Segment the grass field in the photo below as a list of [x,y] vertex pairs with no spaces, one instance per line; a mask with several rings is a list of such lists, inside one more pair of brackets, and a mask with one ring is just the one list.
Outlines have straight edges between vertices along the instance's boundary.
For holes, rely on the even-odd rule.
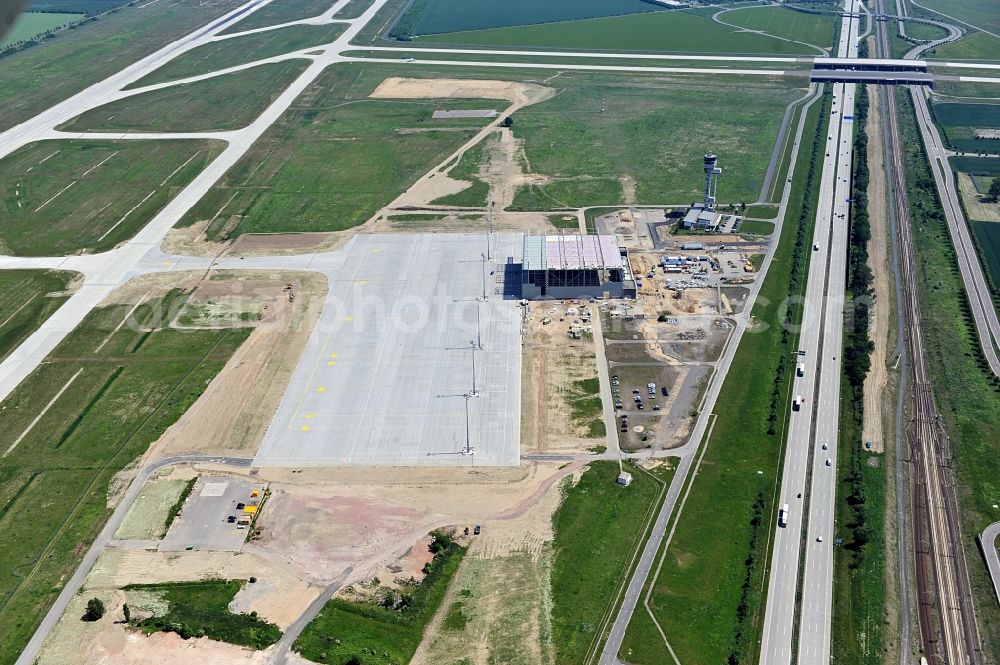
[[510,0],[504,4],[503,11],[498,11],[495,3],[488,0],[416,0],[400,18],[392,34],[422,35],[565,21],[619,15],[651,12],[658,10],[655,5],[635,0],[549,0],[543,4],[530,0]]
[[373,4],[374,0],[351,0],[333,16],[338,19],[354,19],[360,16]]
[[448,205],[464,207],[482,207],[486,205],[489,192],[489,184],[478,177],[480,167],[486,159],[486,150],[489,141],[493,140],[491,134],[487,138],[466,151],[462,156],[459,162],[449,174],[451,178],[471,183],[470,187],[457,193],[446,196],[432,202],[436,205]]
[[[399,69],[368,64],[335,65],[325,72],[190,212],[181,224],[212,220],[207,232],[213,238],[226,238],[250,232],[330,231],[348,229],[365,221],[473,135],[487,120],[428,123],[435,108],[483,108],[484,100],[375,100],[367,97],[387,76],[397,74]],[[413,77],[428,74],[428,69],[407,70]],[[451,76],[471,73],[448,71]]]
[[[791,363],[782,362],[794,347],[794,335],[783,339],[781,302],[805,285],[800,277],[793,293],[789,274],[805,275],[809,253],[796,248],[802,237],[808,238],[813,219],[812,202],[818,191],[818,171],[809,193],[806,177],[814,148],[823,151],[819,141],[826,119],[826,106],[818,103],[809,111],[788,210],[803,210],[804,226],[795,216],[784,223],[777,250],[753,312],[754,320],[768,324],[763,329],[745,333],[714,410],[717,415],[698,474],[691,482],[690,492],[659,575],[652,582],[651,608],[681,662],[700,663],[755,662],[763,613],[766,563],[769,559],[770,543],[764,540],[772,527],[776,509],[772,500],[780,475],[785,412],[778,410],[776,434],[768,435],[769,405],[777,377],[779,410],[787,405]],[[662,641],[642,642],[655,629],[645,617],[631,624],[623,646],[642,645],[641,654],[634,650],[627,660],[638,665],[666,663],[670,657]],[[803,263],[794,268],[796,254]],[[744,596],[743,588],[755,590]]]
[[720,16],[720,20],[754,30],[760,30],[779,37],[809,43],[829,50],[833,43],[836,17],[831,14],[809,14],[781,7],[770,6],[768,7],[748,8],[727,12]]
[[931,107],[937,123],[943,127],[949,144],[959,151],[970,152],[978,151],[993,152],[1000,150],[1000,141],[975,138],[974,130],[978,128],[993,128],[1000,129],[1000,106],[988,104],[954,103],[932,103]]
[[76,13],[95,13],[107,10],[119,5],[123,4],[123,0],[34,0],[27,5],[31,10]]
[[912,21],[906,21],[906,31],[907,35],[915,39],[929,41],[943,38],[948,35],[947,30],[938,26]]
[[909,96],[898,95],[902,103],[901,128],[907,165],[907,177],[921,306],[921,322],[938,408],[950,438],[965,551],[981,637],[984,643],[983,662],[1000,662],[1000,611],[973,536],[998,518],[994,504],[1000,504],[1000,487],[996,482],[1000,475],[1000,388],[982,358],[950,238],[922,148]]
[[640,51],[682,53],[739,53],[776,55],[815,54],[814,50],[800,44],[741,31],[713,22],[710,18],[687,12],[669,11],[604,18],[581,20],[555,24],[534,25],[433,35],[414,39],[415,44],[439,44],[481,46],[496,46],[621,51]]
[[228,34],[319,16],[332,7],[336,0],[276,0],[252,13],[219,34]]
[[[562,74],[553,84],[561,92],[546,102],[518,111],[512,132],[525,141],[525,153],[533,171],[554,179],[548,186],[521,188],[514,199],[514,209],[544,209],[620,204],[625,202],[621,180],[624,175],[635,181],[637,203],[687,203],[700,197],[703,186],[702,159],[707,148],[715,150],[726,173],[719,185],[720,202],[753,201],[757,197],[785,106],[802,92],[779,83],[747,82],[737,92],[726,84],[697,80],[684,83],[647,76],[611,76],[575,72]],[[711,114],[704,112],[709,106],[716,111]]]
[[774,225],[772,222],[752,220],[747,220],[740,223],[739,232],[742,234],[769,235],[773,233]]
[[236,614],[229,611],[228,607],[239,590],[248,583],[244,580],[222,580],[217,579],[192,582],[130,585],[125,589],[153,593],[168,604],[168,613],[141,620],[133,620],[131,624],[147,633],[160,632],[174,632],[186,639],[190,637],[202,637],[256,649],[263,649],[277,642],[282,634],[278,627],[250,614]]
[[126,9],[75,29],[63,32],[55,39],[4,59],[0,74],[0,131],[6,130],[90,85],[101,80],[240,4],[240,0],[180,0],[168,3],[159,2]]
[[284,90],[310,64],[306,59],[297,59],[261,65],[229,74],[139,94],[92,109],[64,124],[59,128],[68,131],[139,131],[178,132],[239,129],[248,125],[276,99]]
[[[245,330],[142,331],[157,327],[174,296],[150,301],[136,309],[135,323],[112,333],[132,306],[120,305],[96,309],[2,405],[5,426],[0,433],[0,482],[0,635],[0,662],[12,663],[66,579],[110,514],[107,504],[108,484],[117,472],[140,456],[197,398],[248,334]],[[41,408],[52,402],[40,420],[30,429]],[[62,395],[51,401],[69,383]]]
[[1000,39],[981,32],[971,32],[957,41],[942,45],[932,50],[928,56],[940,59],[957,60],[1000,60]]
[[381,603],[360,603],[338,598],[329,601],[294,643],[293,648],[310,661],[332,665],[359,663],[363,665],[401,665],[409,661],[422,639],[424,629],[441,603],[450,581],[463,559],[466,550],[443,534],[437,534],[431,550],[435,552],[434,559],[428,566],[424,579],[403,592],[410,599],[402,605],[397,593],[390,596],[397,604],[388,608]]
[[0,271],[0,362],[12,352],[54,312],[67,300],[68,295],[64,294],[75,273],[51,271],[29,270]]
[[627,580],[631,569],[630,557],[641,545],[646,532],[646,521],[660,506],[664,484],[669,482],[673,470],[658,469],[652,474],[632,467],[633,483],[627,489],[615,483],[619,468],[617,462],[593,462],[575,486],[563,487],[564,499],[553,518],[552,607],[552,639],[555,646],[555,662],[559,665],[574,665],[584,663],[603,638],[603,634],[597,632],[605,618],[615,610],[616,592]]
[[66,24],[84,17],[84,14],[66,13],[54,13],[24,12],[18,17],[9,31],[0,40],[0,48],[19,41],[29,39],[46,31]]
[[55,256],[84,251],[106,250],[134,235],[219,153],[221,144],[210,141],[127,141],[123,142],[60,140],[33,143],[0,160],[3,205],[0,209],[0,244],[5,252],[31,256]]
[[336,23],[325,25],[308,25],[294,26],[227,39],[202,45],[183,54],[128,87],[134,88],[161,82],[176,80],[199,75],[332,42],[343,33],[346,23]]
[[993,222],[974,221],[969,221],[979,247],[987,273],[994,284],[1000,284],[1000,224]]

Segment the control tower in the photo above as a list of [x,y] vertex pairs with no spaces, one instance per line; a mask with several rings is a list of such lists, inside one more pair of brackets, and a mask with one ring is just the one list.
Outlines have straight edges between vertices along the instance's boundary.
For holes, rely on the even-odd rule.
[[715,210],[716,199],[717,181],[718,176],[722,174],[722,169],[717,166],[717,156],[713,153],[709,153],[704,156],[704,170],[706,175],[704,197],[704,209],[710,211]]

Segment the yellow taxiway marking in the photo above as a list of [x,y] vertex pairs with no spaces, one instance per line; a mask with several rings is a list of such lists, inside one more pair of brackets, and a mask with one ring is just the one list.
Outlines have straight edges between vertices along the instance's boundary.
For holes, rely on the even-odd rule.
[[301,430],[301,431],[305,432],[310,430],[308,429],[310,429],[308,425],[302,425]]
[[330,367],[335,366],[336,362],[332,360],[327,362],[327,366]]
[[324,386],[318,386],[316,389],[317,392],[322,393],[326,391],[326,387]]
[[346,316],[344,320],[349,322],[353,320],[353,317],[351,316]]
[[367,279],[363,279],[358,281],[359,285],[365,285],[369,282],[368,281]]
[[330,358],[332,358],[334,359],[338,357],[338,354],[335,352],[330,354]]
[[314,419],[316,416],[316,414],[314,413],[307,413],[305,416],[306,419]]

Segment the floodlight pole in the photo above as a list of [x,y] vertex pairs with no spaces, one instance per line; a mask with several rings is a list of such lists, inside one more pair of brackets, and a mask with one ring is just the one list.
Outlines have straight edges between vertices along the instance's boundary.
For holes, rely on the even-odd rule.
[[472,389],[468,396],[474,397],[478,397],[479,393],[476,387],[476,367],[475,358],[476,346],[474,341],[470,341],[471,356],[472,364],[471,362],[472,372]]
[[477,348],[482,351],[484,348],[482,341],[481,330],[481,320],[480,307],[477,301],[476,313],[477,311]]
[[464,395],[465,399],[466,430],[466,443],[462,453],[464,455],[472,455],[474,451],[471,445],[471,431],[469,409],[469,402],[470,394]]
[[482,289],[482,293],[481,300],[485,302],[488,299],[487,292],[486,267],[487,259],[485,255],[481,255],[482,263],[481,269]]

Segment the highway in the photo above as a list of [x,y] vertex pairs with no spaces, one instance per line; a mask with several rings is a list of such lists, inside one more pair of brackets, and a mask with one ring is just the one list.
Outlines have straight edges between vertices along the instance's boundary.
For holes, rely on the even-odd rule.
[[[799,343],[800,356],[793,360],[803,368],[803,376],[794,378],[793,394],[805,398],[799,409],[790,409],[782,481],[777,504],[789,506],[787,526],[775,528],[760,656],[761,665],[829,663],[832,608],[832,570],[840,391],[842,335],[853,137],[854,84],[834,83],[830,119],[817,205],[812,252],[803,304]],[[858,0],[848,0],[836,57],[856,57],[859,31]],[[801,605],[796,601],[802,572]]]

